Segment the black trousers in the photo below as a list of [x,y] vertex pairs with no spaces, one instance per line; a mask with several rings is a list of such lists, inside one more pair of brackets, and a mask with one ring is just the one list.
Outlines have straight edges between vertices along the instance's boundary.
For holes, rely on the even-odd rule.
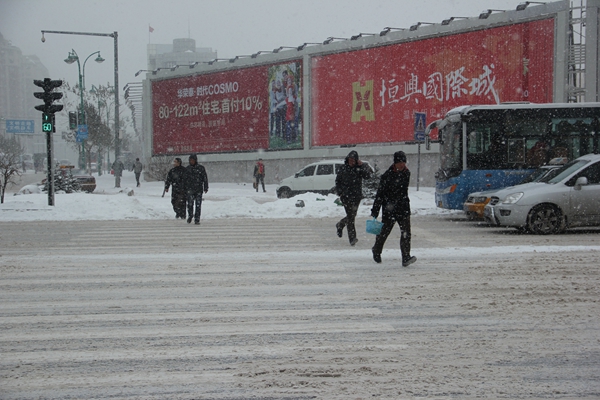
[[360,204],[360,200],[356,201],[342,201],[346,213],[346,217],[340,220],[337,224],[342,228],[347,227],[349,241],[352,242],[356,237],[355,220],[358,210]]
[[[199,222],[201,213],[202,196],[202,192],[198,193],[187,193],[187,204],[188,218],[194,217],[194,222]],[[195,204],[195,210],[193,209]]]
[[183,191],[182,193],[172,193],[171,201],[176,217],[185,218],[186,214],[186,195]]
[[403,261],[410,257],[411,245],[411,232],[410,213],[405,214],[407,215],[396,216],[392,219],[382,219],[383,225],[380,234],[376,236],[376,240],[372,249],[374,254],[380,255],[382,253],[383,247],[396,222],[397,222],[401,230],[400,247]]
[[264,175],[259,174],[257,175],[256,176],[256,191],[258,192],[259,187],[259,183],[263,184],[262,185],[263,192],[265,192]]

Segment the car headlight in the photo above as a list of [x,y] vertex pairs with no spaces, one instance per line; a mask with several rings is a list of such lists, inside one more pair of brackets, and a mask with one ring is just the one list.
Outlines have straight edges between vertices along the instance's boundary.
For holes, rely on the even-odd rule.
[[509,195],[504,199],[502,203],[505,204],[514,204],[516,203],[523,197],[524,193],[522,192],[518,192]]
[[476,196],[478,197],[474,197],[473,202],[474,204],[483,203],[487,203],[488,201],[488,197],[486,196]]

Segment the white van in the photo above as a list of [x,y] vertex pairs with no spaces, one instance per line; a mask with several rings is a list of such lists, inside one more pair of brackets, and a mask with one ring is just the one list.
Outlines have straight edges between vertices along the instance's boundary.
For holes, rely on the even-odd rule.
[[[300,193],[311,192],[316,192],[326,195],[331,193],[335,193],[335,182],[336,176],[340,169],[344,164],[344,160],[326,160],[314,163],[306,166],[293,176],[283,179],[277,189],[277,198],[288,198]],[[372,169],[368,162],[363,161],[368,167]]]

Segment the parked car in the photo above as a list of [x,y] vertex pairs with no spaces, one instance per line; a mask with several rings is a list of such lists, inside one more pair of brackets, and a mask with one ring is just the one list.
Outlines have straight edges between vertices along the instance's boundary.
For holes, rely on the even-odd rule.
[[81,189],[81,190],[86,192],[91,193],[95,190],[96,186],[96,181],[94,176],[90,175],[81,174],[73,175],[73,177],[79,182]]
[[[278,198],[288,198],[301,193],[312,192],[320,193],[326,195],[335,192],[335,182],[336,176],[340,169],[344,164],[344,160],[326,160],[313,163],[308,165],[303,168],[293,176],[283,179],[276,190]],[[368,167],[372,169],[368,162],[363,161]]]
[[[494,189],[486,191],[475,192],[468,195],[467,199],[463,204],[463,210],[469,219],[484,219],[484,208],[489,202],[493,194],[502,189]],[[519,184],[519,185],[527,183],[540,181],[552,176],[558,168],[560,168],[567,161],[559,157],[560,163],[557,163],[545,165],[538,168],[524,178]]]
[[488,222],[501,226],[514,227],[520,230],[540,234],[550,234],[564,231],[565,229],[582,226],[600,226],[600,154],[588,154],[570,162],[558,169],[553,177],[542,182],[534,182],[503,189],[493,194],[490,201],[484,208],[484,217]]

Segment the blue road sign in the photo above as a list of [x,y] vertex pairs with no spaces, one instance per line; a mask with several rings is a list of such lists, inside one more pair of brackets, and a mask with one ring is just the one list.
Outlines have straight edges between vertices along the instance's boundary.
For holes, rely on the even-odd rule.
[[6,122],[6,133],[23,134],[31,134],[35,133],[34,130],[34,120],[18,120],[8,119],[4,122]]
[[415,116],[414,135],[414,140],[417,141],[425,141],[426,119],[426,113],[415,112]]
[[88,129],[87,125],[78,125],[76,138],[76,142],[82,142],[88,138]]

